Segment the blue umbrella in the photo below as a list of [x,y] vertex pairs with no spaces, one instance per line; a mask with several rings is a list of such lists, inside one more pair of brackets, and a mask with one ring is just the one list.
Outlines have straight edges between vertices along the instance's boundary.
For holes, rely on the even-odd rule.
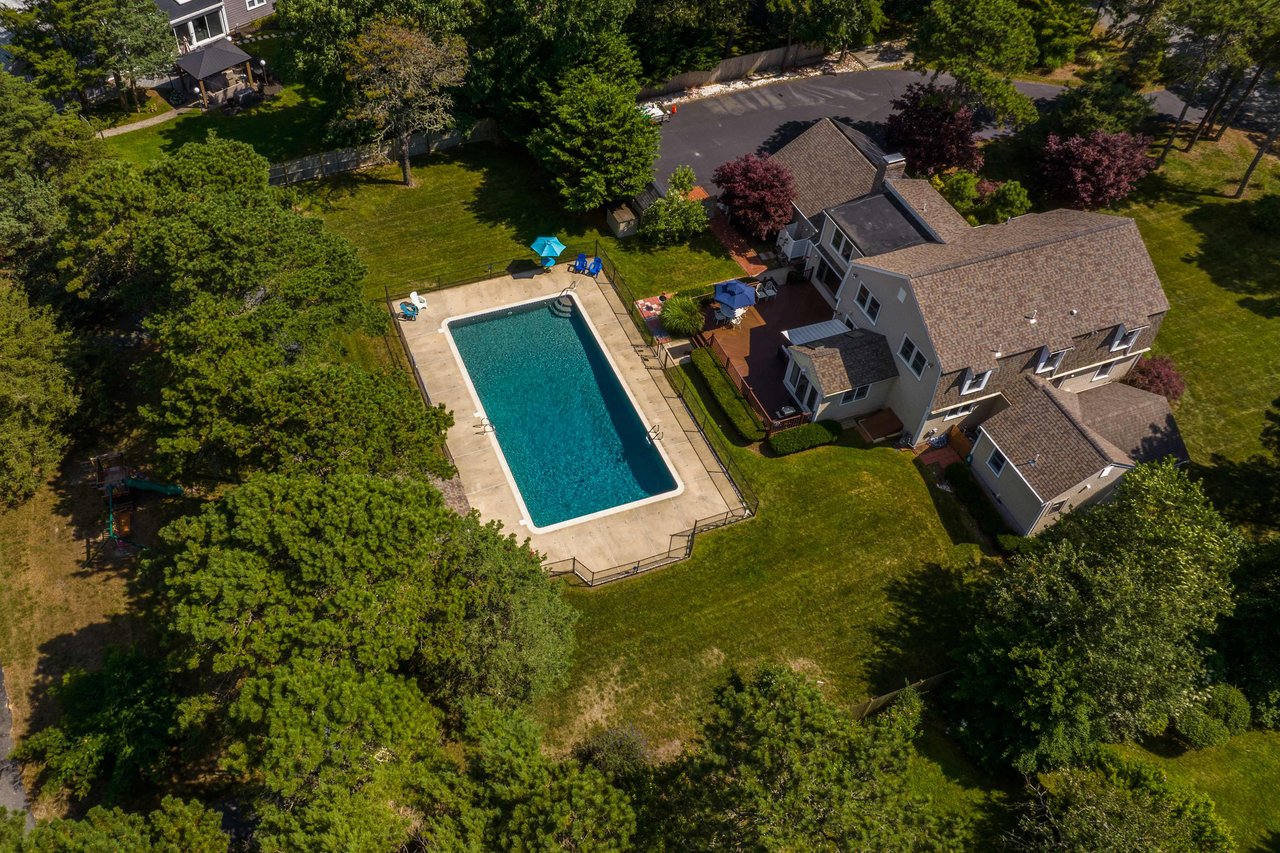
[[564,251],[565,246],[556,236],[540,236],[533,243],[530,248],[540,257],[545,258],[556,258]]
[[714,285],[714,299],[723,305],[735,309],[744,308],[756,304],[756,294],[754,288],[738,280],[731,280]]

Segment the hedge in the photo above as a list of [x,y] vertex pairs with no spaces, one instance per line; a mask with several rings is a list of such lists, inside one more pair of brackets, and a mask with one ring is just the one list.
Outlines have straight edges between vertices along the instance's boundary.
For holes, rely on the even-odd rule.
[[703,378],[712,394],[723,411],[743,439],[752,442],[762,441],[765,437],[765,431],[763,425],[739,391],[734,387],[724,369],[708,348],[694,349],[691,357],[693,364]]
[[778,432],[769,436],[767,442],[770,449],[779,456],[786,455],[835,442],[842,436],[843,428],[838,422],[830,420],[821,420]]
[[1237,735],[1248,729],[1251,721],[1251,708],[1245,695],[1237,688],[1228,684],[1215,684],[1210,690],[1204,704],[1204,710],[1207,715],[1222,722],[1230,734]]
[[977,522],[982,531],[999,543],[1001,537],[1010,533],[1008,526],[979,484],[968,465],[962,462],[956,462],[947,466],[944,473],[947,480],[954,487],[956,496],[966,507]]
[[1221,745],[1229,741],[1230,733],[1223,722],[1210,716],[1198,707],[1192,707],[1179,714],[1173,724],[1174,734],[1191,749],[1201,749]]

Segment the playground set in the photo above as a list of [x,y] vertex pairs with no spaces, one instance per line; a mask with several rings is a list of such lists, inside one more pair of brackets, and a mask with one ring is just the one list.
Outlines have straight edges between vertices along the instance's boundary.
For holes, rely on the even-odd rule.
[[118,452],[112,452],[90,458],[97,488],[103,494],[107,507],[106,538],[120,546],[126,545],[139,549],[146,547],[130,540],[135,512],[137,508],[135,492],[152,492],[167,496],[181,496],[185,491],[178,485],[153,481],[139,476],[138,469],[131,469],[124,464],[123,455]]

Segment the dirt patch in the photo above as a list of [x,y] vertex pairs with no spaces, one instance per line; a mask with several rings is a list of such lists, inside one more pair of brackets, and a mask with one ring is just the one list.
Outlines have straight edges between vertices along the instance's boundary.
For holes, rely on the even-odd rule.
[[554,734],[549,732],[544,740],[544,751],[556,757],[566,756],[575,742],[594,729],[611,725],[615,722],[618,700],[622,692],[621,679],[621,664],[615,664],[608,675],[576,692],[570,699],[578,708],[570,723],[558,728]]

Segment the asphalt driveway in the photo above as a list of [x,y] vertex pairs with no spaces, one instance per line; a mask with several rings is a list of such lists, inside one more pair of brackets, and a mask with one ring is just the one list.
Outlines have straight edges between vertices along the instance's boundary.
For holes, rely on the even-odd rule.
[[[22,784],[18,766],[7,758],[13,748],[12,733],[12,718],[9,710],[2,669],[0,669],[0,806],[11,811],[26,811],[26,797]],[[28,815],[28,826],[32,821]]]
[[[864,130],[883,124],[892,111],[891,102],[912,82],[927,80],[927,75],[899,69],[889,69],[800,78],[681,104],[676,114],[663,127],[661,148],[656,170],[658,184],[665,189],[667,179],[676,165],[692,165],[700,184],[710,189],[711,174],[718,165],[749,152],[775,150],[823,115],[842,119]],[[1036,100],[1050,100],[1062,92],[1061,86],[1018,82],[1017,89]],[[1176,115],[1182,102],[1168,92],[1156,94],[1157,110]],[[991,136],[995,129],[983,132]]]

